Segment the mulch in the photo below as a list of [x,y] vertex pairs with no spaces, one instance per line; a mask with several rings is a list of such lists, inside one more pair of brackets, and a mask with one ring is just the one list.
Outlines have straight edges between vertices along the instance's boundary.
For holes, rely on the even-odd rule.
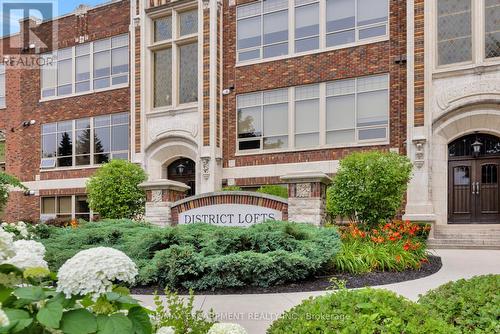
[[[321,291],[331,289],[332,285],[330,280],[334,278],[345,281],[347,288],[357,288],[389,284],[413,280],[429,276],[439,271],[442,266],[441,258],[436,256],[428,256],[429,263],[424,263],[419,270],[408,270],[400,272],[390,271],[380,272],[374,272],[358,275],[343,273],[336,273],[319,277],[315,277],[311,279],[297,283],[292,283],[265,288],[257,287],[250,287],[221,289],[214,291],[210,290],[206,291],[194,291],[198,295],[216,295],[239,294],[255,294],[278,293],[289,293],[298,292]],[[132,289],[132,294],[141,295],[153,294],[156,291],[161,292],[164,290],[157,286],[149,286],[145,287],[136,287]],[[178,294],[187,294],[188,291],[179,290]]]

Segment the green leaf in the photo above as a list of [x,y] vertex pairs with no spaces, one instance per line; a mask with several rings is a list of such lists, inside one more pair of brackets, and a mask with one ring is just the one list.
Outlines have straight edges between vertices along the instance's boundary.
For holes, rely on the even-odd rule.
[[134,307],[130,309],[128,313],[128,317],[131,321],[133,326],[133,334],[152,334],[152,326],[150,321],[149,316],[145,309],[139,306],[138,307]]
[[12,333],[16,333],[21,331],[30,325],[33,321],[29,313],[23,310],[11,309],[5,308],[4,311],[9,319],[11,323],[10,332]]
[[139,303],[136,300],[129,296],[120,294],[115,292],[109,292],[105,294],[108,301],[115,301],[120,303],[129,304],[133,304],[135,305]]
[[97,331],[97,324],[96,317],[86,309],[76,309],[64,313],[62,317],[61,324],[61,328],[65,334],[86,334],[93,333]]
[[29,287],[25,287],[14,290],[14,295],[21,299],[24,299],[32,301],[38,301],[42,300],[46,298],[46,295],[42,288],[37,286],[31,286]]
[[55,301],[50,301],[45,306],[40,309],[36,317],[39,322],[43,325],[47,327],[54,328],[58,328],[63,314],[63,306],[59,302]]
[[98,334],[118,334],[116,333],[125,334],[134,333],[132,330],[133,326],[132,321],[123,314],[118,313],[108,316],[98,316]]
[[10,297],[13,290],[13,289],[6,287],[2,285],[1,287],[0,285],[0,303],[4,304],[5,301]]

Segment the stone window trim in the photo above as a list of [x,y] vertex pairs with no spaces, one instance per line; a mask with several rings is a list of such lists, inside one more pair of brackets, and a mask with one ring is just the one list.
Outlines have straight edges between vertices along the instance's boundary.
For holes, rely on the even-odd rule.
[[[324,149],[359,147],[378,145],[388,145],[390,137],[390,75],[388,73],[348,79],[345,79],[300,86],[294,86],[286,88],[242,94],[237,95],[235,123],[236,121],[236,131],[234,139],[236,144],[235,153],[236,156],[242,156],[259,154],[282,153],[286,153]],[[332,144],[327,143],[327,133],[334,131],[341,131],[344,129],[327,129],[327,99],[333,96],[327,92],[327,85],[344,81],[355,80],[356,84],[358,79],[369,79],[371,78],[384,78],[388,81],[386,88],[373,90],[373,92],[387,90],[387,124],[371,125],[362,126],[358,125],[357,115],[358,109],[357,102],[355,102],[355,123],[352,128],[355,137],[355,141],[339,144]],[[264,126],[263,121],[263,117],[260,118],[260,134],[255,137],[239,138],[238,110],[240,110],[238,100],[242,97],[270,92],[276,92],[282,90],[287,90],[288,120],[287,147],[272,149],[264,149],[263,138],[265,137],[263,133]],[[303,100],[295,97],[297,88],[319,85],[319,144],[315,146],[305,147],[296,147],[295,142],[295,138],[297,134],[295,130],[295,102]],[[360,130],[379,130],[384,129],[386,136],[375,139],[359,139],[359,134]],[[249,141],[260,140],[260,145],[258,149],[240,149],[240,142]],[[363,90],[362,92],[367,93],[372,92],[371,90]],[[357,101],[358,92],[355,92],[355,101]],[[264,104],[260,104],[263,109]]]
[[6,82],[7,78],[6,73],[6,68],[5,64],[0,64],[0,109],[4,109],[7,107],[6,104]]
[[[387,2],[387,19],[383,22],[377,22],[372,24],[360,25],[357,22],[351,29],[355,31],[355,40],[335,45],[328,46],[327,37],[334,34],[345,32],[345,30],[327,31],[327,0],[284,0],[288,2],[288,7],[271,11],[266,11],[262,8],[259,14],[255,14],[242,17],[238,12],[239,9],[246,6],[251,6],[265,1],[253,2],[236,6],[235,12],[236,28],[236,41],[235,46],[236,54],[235,67],[257,64],[272,61],[281,60],[319,53],[342,49],[385,41],[389,40],[390,32],[390,1]],[[264,57],[263,50],[265,44],[263,40],[264,32],[263,28],[264,22],[263,18],[265,14],[270,14],[285,10],[288,10],[288,50],[286,54],[269,57]],[[296,23],[295,15],[298,8],[310,6],[313,5],[319,5],[319,33],[310,35],[311,38],[319,38],[319,48],[307,48],[303,51],[297,51],[297,42],[308,38],[295,37]],[[261,16],[260,24],[261,32],[260,31],[261,41],[260,46],[238,49],[238,31],[239,21]],[[377,28],[378,27],[384,27],[386,33],[370,37],[360,38],[359,31],[363,29]],[[251,52],[254,50],[259,50],[259,56],[244,60],[240,60],[240,53]],[[357,9],[358,0],[354,0],[356,11],[355,16],[357,21],[358,14]]]
[[426,6],[429,5],[432,10],[430,11],[429,20],[432,24],[428,25],[428,30],[425,32],[434,37],[427,43],[428,48],[432,50],[433,73],[438,76],[442,73],[444,74],[451,71],[461,71],[470,70],[487,66],[495,66],[500,65],[500,57],[487,57],[486,52],[486,17],[485,13],[487,0],[471,0],[471,9],[472,51],[471,60],[462,62],[439,65],[438,42],[438,1],[430,0],[426,0]]
[[[42,196],[40,196],[40,216],[41,220],[45,220],[59,218],[66,218],[69,220],[82,218],[86,220],[92,221],[98,214],[94,212],[86,203],[86,209],[82,211],[78,206],[78,202],[82,200],[87,200],[87,194],[77,194],[75,195]],[[70,200],[71,209],[65,209],[61,208],[61,202]]]
[[[40,102],[43,102],[68,98],[119,89],[128,87],[130,80],[130,38],[128,33],[88,42],[42,54],[41,56],[50,60],[46,63],[53,68],[46,68],[53,71],[54,79],[54,83],[44,88],[44,65],[40,70]],[[58,95],[58,61],[66,61],[71,60],[71,81],[68,85],[71,85],[71,93]],[[109,74],[102,77],[95,77],[94,61],[96,54],[109,51]],[[116,73],[113,73],[113,53],[125,48],[127,57],[126,64],[122,64],[122,67],[126,65],[128,70]],[[88,62],[89,78],[77,80],[77,60],[88,56]],[[95,87],[97,80],[109,78],[109,84],[105,87],[99,88]],[[98,51],[94,49],[95,44],[109,42],[109,47]],[[88,88],[80,88],[82,91],[77,91],[77,86],[88,82]],[[89,50],[81,54],[77,50],[86,48],[87,46]],[[62,58],[57,56],[57,52],[66,53]]]
[[[108,159],[119,158],[123,158],[130,159],[130,116],[128,112],[124,112],[83,118],[50,123],[41,124],[41,154],[40,171],[79,169],[98,168],[103,162],[97,161],[101,155],[108,155]],[[119,127],[126,127],[127,127],[126,149],[121,150],[113,150],[113,131]],[[109,128],[109,150],[96,152],[96,139],[97,131]],[[66,133],[70,134],[71,148],[71,154],[66,156],[59,156],[58,134]],[[84,131],[89,131],[89,153],[77,153],[77,139],[78,133]],[[44,136],[50,137],[55,135],[56,140],[55,155],[44,157]],[[71,131],[62,130],[58,130],[58,123],[71,123]],[[58,160],[65,157],[71,159],[71,165],[63,166],[59,166]],[[95,121],[108,117],[110,121],[109,125],[97,125]],[[89,163],[77,163],[78,157],[88,158]],[[112,117],[118,119],[127,115],[127,121],[117,121],[114,124]],[[78,127],[78,122],[82,121],[86,122],[90,125],[82,127]],[[125,145],[122,141],[121,145]]]
[[[148,27],[146,37],[148,53],[146,58],[150,59],[145,63],[149,64],[147,71],[152,74],[146,80],[150,81],[146,84],[150,87],[147,99],[151,108],[151,112],[160,112],[172,110],[197,108],[199,103],[199,97],[198,96],[192,101],[181,103],[180,89],[181,83],[181,75],[180,77],[181,66],[180,55],[182,47],[193,45],[196,47],[197,59],[198,63],[200,62],[200,30],[202,30],[199,19],[197,19],[196,31],[192,31],[182,34],[181,29],[181,18],[183,14],[195,12],[200,15],[197,5],[182,3],[176,6],[169,7],[161,11],[148,13]],[[162,51],[170,50],[171,82],[169,101],[159,105],[156,104],[155,69],[156,65],[155,60],[155,55]],[[160,20],[170,18],[170,35],[163,39],[158,39],[156,32],[155,23]],[[196,80],[199,81],[198,64],[196,66]],[[196,83],[196,96],[198,94],[198,88],[199,82]]]

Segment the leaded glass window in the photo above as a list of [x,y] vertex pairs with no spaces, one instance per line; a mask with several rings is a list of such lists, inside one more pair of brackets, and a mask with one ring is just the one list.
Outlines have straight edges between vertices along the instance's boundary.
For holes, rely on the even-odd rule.
[[445,65],[470,61],[472,60],[472,9],[471,0],[438,0],[437,4],[438,24],[438,34],[437,38],[438,42],[438,65]]

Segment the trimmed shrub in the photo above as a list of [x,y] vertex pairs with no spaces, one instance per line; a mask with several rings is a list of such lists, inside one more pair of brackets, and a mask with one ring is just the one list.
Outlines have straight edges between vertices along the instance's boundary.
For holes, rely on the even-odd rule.
[[327,194],[327,210],[331,216],[339,216],[348,218],[352,221],[366,224],[370,227],[374,226],[393,218],[402,204],[403,198],[406,192],[412,169],[412,164],[408,158],[395,153],[387,153],[376,151],[354,153],[341,160],[339,169]]
[[303,334],[330,333],[361,333],[426,334],[447,334],[458,333],[454,328],[423,307],[389,291],[377,289],[365,289],[349,291],[345,288],[328,295],[309,299],[284,314],[281,318],[274,322],[267,332],[269,334],[282,334],[299,333]]
[[220,227],[206,224],[181,225],[174,227],[161,228],[125,220],[119,221],[112,220],[95,223],[84,223],[76,229],[49,227],[45,228],[43,242],[47,249],[46,259],[52,269],[56,269],[67,259],[82,249],[99,246],[110,246],[122,251],[132,258],[139,268],[138,284],[156,284],[173,289],[182,288],[199,290],[249,286],[266,287],[283,283],[303,280],[321,271],[336,254],[342,245],[336,229],[319,228],[311,225],[283,222],[269,222],[254,225],[248,228],[228,227]]
[[222,191],[242,191],[242,188],[238,186],[227,186],[223,188]]
[[488,275],[484,276],[478,276],[467,280],[463,279],[453,282],[446,283],[434,290],[427,292],[424,296],[420,296],[419,303],[428,309],[433,310],[449,323],[460,329],[462,333],[500,333],[500,275]]
[[132,218],[144,212],[145,202],[145,192],[138,187],[140,183],[144,182],[147,178],[146,174],[140,166],[124,160],[113,160],[105,164],[97,170],[87,183],[88,202],[91,209],[99,214],[103,218],[115,219],[126,218]]
[[280,185],[265,185],[260,187],[257,191],[259,193],[271,195],[281,197],[287,199],[288,197],[288,188]]

